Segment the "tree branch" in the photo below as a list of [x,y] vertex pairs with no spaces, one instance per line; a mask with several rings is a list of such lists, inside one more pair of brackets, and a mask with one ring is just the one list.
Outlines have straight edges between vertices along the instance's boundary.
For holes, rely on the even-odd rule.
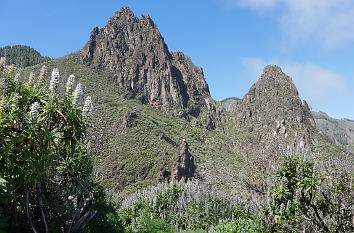
[[38,191],[38,194],[39,204],[41,215],[42,221],[44,225],[45,229],[45,232],[48,233],[49,233],[48,223],[47,222],[44,210],[43,201],[43,194],[41,184],[39,180],[37,187]]
[[30,190],[28,190],[26,194],[26,213],[30,227],[34,233],[38,233],[38,232],[35,228],[31,219],[30,215],[29,204],[29,200]]

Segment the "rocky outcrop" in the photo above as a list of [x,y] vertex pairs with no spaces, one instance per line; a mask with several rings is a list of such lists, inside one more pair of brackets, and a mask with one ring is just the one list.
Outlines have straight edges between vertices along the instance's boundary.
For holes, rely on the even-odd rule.
[[209,89],[204,77],[202,68],[196,67],[190,59],[180,52],[170,53],[164,40],[152,19],[147,15],[140,18],[135,17],[132,11],[128,7],[123,7],[110,18],[107,25],[103,29],[94,28],[91,34],[90,39],[81,51],[78,61],[81,64],[92,67],[98,70],[106,73],[109,78],[114,80],[120,88],[127,90],[127,96],[138,99],[144,104],[149,104],[155,107],[176,115],[180,112],[184,112],[198,117],[201,106],[215,111],[215,102],[210,96]]
[[264,190],[265,180],[259,181],[257,177],[265,177],[276,165],[280,161],[282,150],[298,149],[311,151],[312,145],[316,144],[318,138],[314,137],[316,125],[308,105],[305,101],[300,100],[297,89],[292,79],[282,72],[281,68],[277,66],[266,66],[260,79],[251,87],[249,91],[241,100],[237,101],[233,109],[234,122],[234,126],[237,130],[242,132],[242,136],[238,142],[240,151],[244,156],[250,167],[249,178],[253,177],[250,182],[249,187],[254,187],[255,190]]
[[194,160],[193,156],[189,153],[188,149],[188,145],[186,141],[182,140],[177,151],[176,152],[174,158],[173,169],[172,167],[171,177],[172,181],[179,181],[183,178],[186,180],[191,178],[194,174],[195,170]]
[[259,147],[262,142],[266,142],[266,146],[275,149],[274,153],[278,154],[279,149],[278,145],[286,146],[290,140],[296,147],[303,147],[311,144],[312,139],[311,136],[317,126],[311,114],[310,108],[306,102],[300,100],[297,89],[292,79],[282,72],[281,68],[277,66],[268,66],[264,68],[264,72],[259,80],[252,86],[247,94],[241,100],[237,101],[233,109],[235,123],[235,127],[240,130],[246,132],[250,135],[247,144]]

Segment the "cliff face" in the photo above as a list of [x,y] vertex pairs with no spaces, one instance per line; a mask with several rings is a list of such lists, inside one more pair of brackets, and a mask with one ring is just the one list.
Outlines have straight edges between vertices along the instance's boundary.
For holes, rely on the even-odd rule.
[[127,7],[123,7],[110,18],[107,25],[103,29],[94,28],[91,34],[90,39],[82,50],[78,60],[79,63],[93,68],[106,73],[109,78],[115,80],[119,87],[128,90],[129,97],[134,98],[138,98],[144,104],[148,104],[171,113],[177,114],[177,110],[184,110],[189,114],[197,116],[201,107],[206,107],[210,110],[215,110],[215,103],[210,96],[209,89],[204,77],[202,68],[196,67],[190,59],[180,52],[170,53],[167,46],[156,25],[149,16],[142,16],[139,20]]

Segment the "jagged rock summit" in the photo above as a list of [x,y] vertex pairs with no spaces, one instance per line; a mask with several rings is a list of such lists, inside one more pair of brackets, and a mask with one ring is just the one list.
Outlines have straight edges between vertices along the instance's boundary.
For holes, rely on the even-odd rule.
[[176,52],[170,53],[167,46],[156,25],[149,15],[140,18],[135,17],[132,11],[128,7],[123,7],[110,18],[107,25],[103,29],[94,28],[92,32],[89,40],[82,50],[78,59],[78,63],[89,66],[106,73],[109,78],[115,80],[118,86],[128,91],[130,97],[139,99],[144,104],[149,104],[157,108],[165,110],[167,112],[177,114],[177,109],[181,110],[191,115],[198,116],[201,107],[205,107],[211,110],[215,109],[215,101],[211,98],[208,86],[205,80],[202,68],[195,66],[192,61],[181,52]]
[[260,79],[252,86],[247,94],[240,100],[236,102],[233,111],[233,115],[236,129],[243,133],[239,141],[239,148],[251,167],[250,175],[250,186],[257,186],[256,190],[262,190],[265,184],[264,181],[259,181],[257,177],[262,177],[272,170],[280,160],[282,152],[290,149],[312,151],[312,147],[318,142],[319,137],[315,135],[316,129],[316,125],[308,105],[306,101],[302,101],[299,97],[297,89],[293,81],[289,76],[282,72],[281,68],[277,66],[266,66]]
[[[316,125],[308,105],[305,100],[301,101],[299,97],[297,89],[292,79],[283,72],[279,66],[266,66],[260,79],[252,86],[247,94],[241,100],[236,102],[233,111],[235,118],[235,127],[252,135],[247,142],[251,145],[257,142],[257,148],[263,141],[267,141],[266,147],[273,153],[277,154],[279,150],[278,145],[281,144],[285,146],[290,143],[296,147],[298,146],[303,148],[311,144],[312,140],[311,136],[315,129]],[[277,142],[268,144],[268,141]]]

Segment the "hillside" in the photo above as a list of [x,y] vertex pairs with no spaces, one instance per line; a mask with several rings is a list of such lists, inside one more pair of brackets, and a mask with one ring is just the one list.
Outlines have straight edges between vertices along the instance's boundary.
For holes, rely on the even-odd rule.
[[[169,52],[160,33],[150,17],[144,16],[140,19],[136,18],[128,8],[123,8],[112,17],[104,28],[93,30],[89,40],[82,50],[64,57],[46,62],[49,68],[58,67],[61,73],[61,81],[63,86],[69,74],[74,74],[85,87],[85,93],[92,96],[95,108],[93,127],[87,139],[91,146],[91,152],[95,157],[95,174],[108,192],[117,193],[121,191],[130,192],[163,181],[170,181],[174,163],[174,155],[183,139],[187,142],[196,167],[194,177],[199,180],[234,193],[252,193],[255,189],[264,191],[266,177],[270,175],[281,159],[281,150],[304,149],[314,154],[317,159],[346,156],[344,152],[318,131],[307,104],[299,99],[297,90],[291,78],[283,73],[279,67],[273,66],[266,67],[260,79],[241,100],[237,101],[231,112],[224,111],[220,103],[212,99],[201,68],[196,67],[191,60],[179,52]],[[33,71],[38,73],[41,65],[26,68],[26,72]]]
[[51,58],[42,56],[39,52],[34,49],[24,45],[17,45],[13,46],[7,46],[0,48],[0,57],[6,57],[7,63],[8,64],[14,64],[18,67],[22,67],[23,68],[28,66],[32,66],[50,60],[50,59]]
[[[55,59],[46,63],[49,68],[58,67],[60,71],[62,85],[64,85],[69,74],[74,73],[78,81],[85,85],[85,93],[92,96],[95,110],[94,115],[93,127],[88,140],[91,144],[91,152],[95,155],[96,165],[96,174],[108,190],[115,192],[123,190],[129,192],[170,178],[174,155],[181,140],[184,139],[188,142],[190,154],[194,156],[196,165],[196,176],[208,183],[215,184],[217,183],[224,187],[240,186],[242,182],[240,170],[244,165],[243,157],[238,154],[233,142],[238,137],[230,133],[233,131],[231,124],[225,125],[225,132],[217,130],[209,131],[202,119],[208,114],[207,108],[202,110],[199,118],[191,118],[187,120],[172,116],[149,105],[142,105],[140,101],[135,99],[125,99],[126,91],[115,86],[113,81],[107,79],[104,73],[99,72],[94,69],[77,64],[78,52],[62,58]],[[26,72],[33,71],[38,73],[41,65],[26,68]]]
[[345,148],[349,151],[354,154],[354,121],[349,119],[343,119],[341,120],[330,117],[325,113],[320,111],[321,112],[312,112],[312,114],[316,122],[318,128],[323,132],[329,136],[336,144]]

